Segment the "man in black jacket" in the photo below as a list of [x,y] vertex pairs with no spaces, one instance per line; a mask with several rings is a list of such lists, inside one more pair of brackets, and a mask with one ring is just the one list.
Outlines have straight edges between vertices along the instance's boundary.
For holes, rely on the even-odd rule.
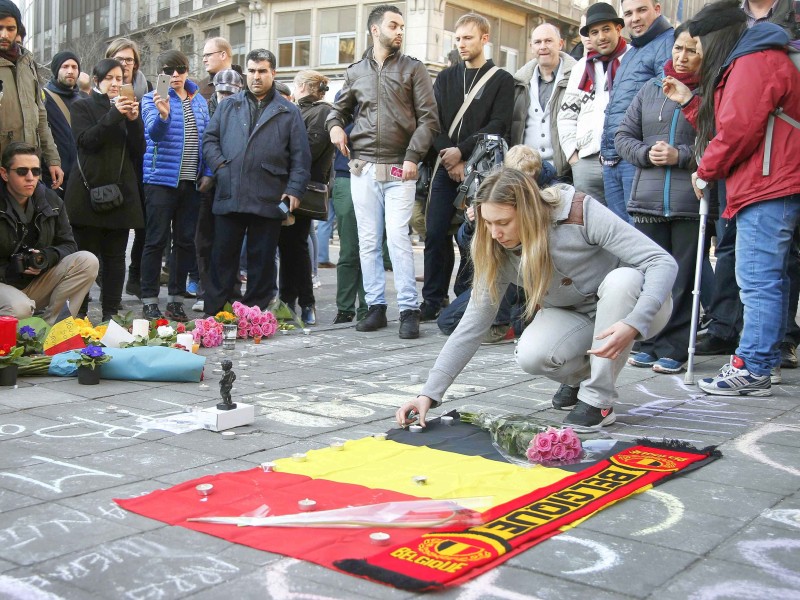
[[[434,140],[431,152],[438,165],[431,184],[431,193],[427,208],[424,265],[423,303],[420,308],[422,321],[435,320],[448,294],[449,283],[454,264],[453,238],[450,229],[455,210],[453,202],[458,192],[459,183],[464,180],[464,167],[477,142],[477,134],[487,133],[498,134],[507,138],[511,127],[514,93],[514,80],[510,73],[496,68],[491,60],[485,58],[484,49],[490,38],[490,24],[485,17],[471,13],[461,17],[455,25],[455,40],[461,61],[439,73],[434,84],[434,92],[439,111],[440,132]],[[470,286],[466,272],[467,257],[462,256],[455,287],[457,296]],[[476,88],[480,88],[458,122],[454,122],[468,95]]]
[[43,318],[50,323],[54,322],[67,300],[73,316],[77,313],[98,272],[98,259],[89,252],[78,251],[63,203],[53,190],[47,188],[39,180],[42,170],[35,146],[22,142],[13,142],[7,146],[2,155],[0,191],[0,315],[11,315],[21,319],[30,317],[37,306],[45,306]]
[[[47,112],[47,118],[61,161],[61,167],[64,173],[64,178],[61,189],[66,191],[68,177],[77,156],[77,150],[71,127],[71,106],[74,101],[82,97],[77,84],[80,71],[80,59],[76,54],[70,51],[64,51],[56,54],[53,58],[51,64],[52,79],[45,85],[45,108]],[[45,181],[51,184],[49,173],[44,171]],[[63,198],[63,191],[59,195]]]

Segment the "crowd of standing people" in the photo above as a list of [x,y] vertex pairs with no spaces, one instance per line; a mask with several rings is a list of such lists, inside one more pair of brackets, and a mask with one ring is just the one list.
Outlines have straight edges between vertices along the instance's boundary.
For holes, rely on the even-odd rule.
[[[702,295],[707,328],[696,352],[732,356],[717,376],[699,382],[707,394],[768,396],[783,367],[796,367],[800,329],[795,320],[800,290],[800,175],[791,158],[800,154],[800,73],[790,57],[800,29],[792,0],[719,0],[675,28],[655,0],[622,0],[620,14],[607,2],[592,4],[580,21],[581,46],[567,54],[559,28],[546,22],[530,32],[531,60],[512,75],[485,57],[492,34],[488,19],[470,12],[455,23],[456,58],[433,79],[424,63],[402,52],[406,24],[397,6],[373,7],[367,23],[371,44],[361,59],[344,70],[342,91],[328,104],[329,79],[312,69],[297,73],[291,91],[276,79],[276,57],[267,49],[253,49],[239,69],[227,39],[211,37],[202,48],[208,84],[199,85],[189,78],[189,57],[175,49],[158,55],[158,80],[145,79],[136,42],[116,38],[90,73],[90,92],[80,92],[81,57],[67,50],[52,57],[50,82],[40,87],[36,65],[22,43],[20,14],[13,2],[0,0],[0,78],[6,83],[0,111],[0,313],[27,316],[38,308],[52,319],[67,299],[74,314],[87,314],[89,288],[97,279],[103,320],[118,314],[123,290],[141,299],[144,318],[187,321],[184,298],[195,297],[194,311],[214,315],[233,299],[266,308],[281,300],[309,326],[317,323],[314,279],[317,267],[337,267],[336,323],[356,322],[357,332],[387,328],[386,272],[393,274],[401,339],[418,338],[421,322],[437,320],[451,336],[421,395],[397,413],[403,424],[410,409],[424,417],[482,343],[504,343],[520,337],[515,356],[522,368],[560,382],[553,407],[571,410],[567,422],[591,427],[612,424],[617,375],[625,364],[669,374],[682,371],[688,358],[695,256],[700,219],[697,198],[708,195],[716,228],[716,273],[705,264]],[[535,174],[509,162],[483,182],[470,208],[456,205],[482,137],[494,136],[533,155]],[[330,212],[317,217],[323,251],[318,259],[310,201],[330,191]],[[415,274],[411,222],[424,238],[424,273]],[[334,222],[341,238],[338,263],[333,265],[326,248]],[[454,269],[454,292],[462,309],[455,321],[448,308]],[[159,289],[165,276],[168,293],[162,306]],[[464,240],[456,266],[454,238]],[[133,229],[134,237],[127,268],[125,255]]]

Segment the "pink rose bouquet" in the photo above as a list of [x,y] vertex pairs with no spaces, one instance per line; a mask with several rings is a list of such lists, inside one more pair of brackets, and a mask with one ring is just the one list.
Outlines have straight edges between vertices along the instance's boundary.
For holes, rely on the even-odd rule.
[[580,440],[572,428],[567,427],[560,429],[550,427],[546,430],[536,434],[531,441],[526,454],[529,461],[533,463],[546,463],[569,462],[580,458],[583,452]]
[[207,348],[216,347],[222,344],[223,325],[211,316],[205,319],[196,319],[194,328],[192,332],[194,342],[198,343]]
[[278,322],[274,315],[269,311],[263,311],[257,306],[249,307],[237,301],[232,304],[232,309],[237,318],[237,337],[244,339],[257,336],[270,338],[278,330]]

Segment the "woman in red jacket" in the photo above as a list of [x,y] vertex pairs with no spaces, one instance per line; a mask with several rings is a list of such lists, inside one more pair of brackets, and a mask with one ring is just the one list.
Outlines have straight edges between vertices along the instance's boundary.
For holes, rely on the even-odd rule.
[[[708,394],[771,396],[770,370],[780,364],[779,344],[784,338],[789,291],[787,264],[793,231],[800,221],[800,171],[796,168],[800,151],[800,129],[774,116],[777,109],[800,121],[800,73],[787,55],[788,36],[778,25],[760,22],[748,30],[745,16],[736,0],[724,0],[707,6],[696,15],[689,27],[691,35],[700,37],[704,55],[699,96],[694,96],[676,80],[668,77],[664,83],[664,94],[683,104],[686,117],[698,130],[698,153],[703,155],[692,180],[699,198],[703,189],[719,179],[726,179],[727,207],[723,217],[737,219],[736,275],[744,310],[744,326],[737,351],[715,377],[701,380],[698,385]],[[766,134],[771,127],[773,131],[771,143]]]

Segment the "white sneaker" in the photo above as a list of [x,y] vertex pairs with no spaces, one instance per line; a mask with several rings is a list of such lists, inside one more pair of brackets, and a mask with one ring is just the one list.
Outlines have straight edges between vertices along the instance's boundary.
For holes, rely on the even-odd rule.
[[196,312],[204,312],[204,300],[202,299],[198,299],[192,306],[192,310]]
[[770,374],[770,380],[771,384],[778,384],[782,383],[781,366],[777,366],[772,368]]
[[312,277],[312,284],[314,289],[320,288],[322,284],[320,279],[318,275],[316,275]]

